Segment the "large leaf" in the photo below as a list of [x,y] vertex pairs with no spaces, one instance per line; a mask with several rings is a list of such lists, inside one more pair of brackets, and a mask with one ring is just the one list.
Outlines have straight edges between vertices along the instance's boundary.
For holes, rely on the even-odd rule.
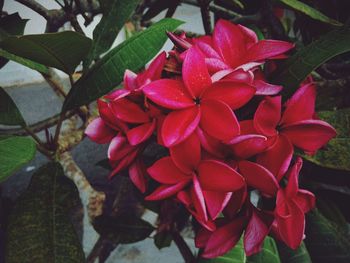
[[78,33],[71,31],[65,31],[65,32],[42,34],[35,35],[13,36],[7,38],[0,43],[0,47],[10,53],[36,62],[41,64],[59,69],[69,74],[73,73],[78,64],[79,64],[89,51],[91,44],[91,39],[88,38]]
[[154,57],[164,44],[167,38],[165,32],[174,30],[183,22],[173,19],[163,19],[149,28],[125,41],[113,49],[97,63],[85,74],[78,80],[69,94],[63,106],[64,110],[68,110],[91,102],[96,99],[105,94],[117,86],[122,81],[125,70],[129,69],[133,71],[138,71],[153,57]]
[[98,58],[102,53],[106,51],[110,48],[121,29],[124,25],[127,20],[128,20],[140,1],[141,0],[131,0],[127,1],[123,0],[112,0],[108,1],[104,1],[106,6],[106,12],[103,12],[103,16],[100,22],[95,28],[93,32],[93,43],[88,55],[84,63],[84,68],[89,67],[92,60]]
[[304,3],[298,0],[278,0],[281,2],[296,10],[301,12],[305,14],[314,19],[327,23],[338,26],[342,25],[341,23],[335,20],[328,17],[316,9],[315,9]]
[[26,124],[21,114],[16,105],[9,95],[6,93],[4,89],[0,87],[0,124],[11,125],[22,125]]
[[319,150],[315,155],[309,156],[304,154],[304,158],[318,165],[329,168],[344,170],[350,171],[350,133],[349,135],[350,127],[350,109],[341,109],[343,110],[331,111],[324,111],[318,112],[319,118],[331,124],[337,131],[337,137],[331,140],[324,148]]
[[79,198],[77,190],[72,182],[64,176],[62,167],[57,163],[49,163],[38,170],[33,176],[30,184],[27,190],[18,200],[9,218],[8,236],[7,245],[6,262],[11,263],[24,263],[28,262],[45,263],[55,262],[56,263],[85,262],[83,252],[78,238],[68,216],[67,206],[69,209],[73,201]]
[[263,263],[267,262],[272,263],[280,263],[280,260],[277,248],[274,240],[270,237],[266,237],[264,241],[263,247],[261,252],[255,255],[248,257],[246,257],[243,246],[243,239],[241,239],[233,249],[224,255],[214,259],[200,259],[197,263]]
[[5,180],[14,172],[22,166],[24,165],[34,158],[36,150],[36,146],[32,139],[23,137],[11,137],[0,140],[0,182]]
[[0,57],[6,58],[7,60],[11,60],[18,63],[30,68],[38,71],[45,74],[49,74],[49,69],[45,65],[32,61],[28,59],[23,58],[12,54],[4,50],[0,49]]
[[286,99],[291,96],[297,89],[302,81],[315,69],[325,62],[337,55],[350,51],[350,27],[345,26],[331,31],[305,47],[301,49],[295,54],[285,61],[272,77],[271,81],[285,86],[282,92]]
[[346,263],[350,262],[350,242],[348,234],[341,229],[337,227],[338,226],[326,219],[319,211],[316,209],[307,214],[306,229],[306,245],[311,257],[313,262],[322,263],[336,262],[339,263]]
[[93,224],[95,229],[100,235],[116,244],[120,243],[123,244],[138,242],[150,236],[149,235],[153,232],[154,228],[151,224],[135,216],[134,214],[130,215],[123,214],[115,217],[109,216],[100,216],[95,219]]
[[0,18],[0,28],[5,34],[0,34],[0,42],[5,36],[6,38],[6,34],[10,35],[22,35],[24,31],[25,26],[28,20],[26,19],[22,19],[17,12]]
[[298,249],[294,250],[288,247],[284,244],[280,242],[278,244],[278,249],[281,260],[284,263],[312,263],[310,256],[307,250],[304,242],[302,242]]

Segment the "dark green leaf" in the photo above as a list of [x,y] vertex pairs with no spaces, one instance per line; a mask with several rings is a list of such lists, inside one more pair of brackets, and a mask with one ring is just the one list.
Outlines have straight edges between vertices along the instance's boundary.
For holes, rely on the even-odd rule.
[[36,150],[36,146],[32,139],[23,137],[8,137],[8,138],[0,140],[0,182],[4,181],[10,176],[18,169],[27,163],[34,158]]
[[84,63],[84,68],[89,67],[92,61],[100,56],[104,52],[105,52],[110,48],[121,29],[124,25],[127,20],[128,20],[140,1],[141,0],[131,0],[127,1],[123,0],[110,0],[108,4],[108,12],[105,12],[101,20],[94,30],[93,33],[93,43],[88,55]]
[[25,124],[25,122],[20,112],[14,102],[11,98],[5,91],[4,89],[0,87],[0,124],[11,125],[21,125]]
[[298,249],[294,250],[288,247],[284,244],[282,242],[278,242],[278,249],[281,260],[281,262],[286,263],[312,263],[310,256],[307,250],[304,242],[302,242]]
[[305,14],[314,19],[327,23],[338,26],[339,26],[343,25],[339,22],[335,20],[328,17],[316,9],[315,9],[308,5],[298,0],[280,0],[280,2],[281,2],[296,10],[301,12]]
[[329,168],[336,169],[345,170],[350,171],[350,133],[349,135],[350,127],[350,109],[341,109],[343,110],[331,111],[322,111],[318,113],[319,118],[331,124],[337,131],[337,137],[331,140],[324,148],[319,150],[316,154],[311,156],[303,155],[304,158],[318,165]]
[[[18,13],[13,13],[15,14],[8,15],[0,18],[0,29],[1,29],[7,33],[9,35],[22,35],[24,31],[24,29],[28,20],[26,19],[22,19],[19,15]],[[0,42],[2,39],[0,36]]]
[[154,237],[154,243],[157,247],[159,249],[165,248],[170,246],[173,239],[171,233],[166,231],[164,231],[157,233]]
[[337,55],[350,51],[350,27],[345,26],[338,29],[333,30],[307,46],[301,49],[295,54],[285,61],[277,70],[272,78],[272,82],[277,83],[284,86],[282,93],[286,98],[290,97],[298,88],[301,82],[315,69],[325,62]]
[[44,65],[59,69],[69,74],[73,73],[78,64],[79,64],[86,55],[91,45],[91,39],[88,38],[78,33],[71,31],[65,31],[65,32],[20,36],[18,37],[12,36],[0,42],[0,47],[8,52],[20,57],[28,59]]
[[28,262],[44,263],[53,262],[58,263],[85,262],[83,252],[78,238],[67,214],[67,208],[74,199],[79,198],[77,190],[72,182],[64,176],[62,167],[57,163],[49,163],[38,170],[33,176],[30,184],[27,190],[18,200],[9,218],[8,236],[7,245],[6,262],[11,263],[24,263]]
[[133,71],[138,71],[153,57],[154,57],[164,44],[167,38],[165,31],[172,31],[178,27],[183,22],[173,19],[164,19],[149,28],[125,41],[113,49],[97,63],[85,74],[78,80],[73,88],[70,92],[64,104],[64,110],[68,110],[89,103],[110,91],[118,85],[122,81],[125,69],[129,69]]
[[312,259],[312,262],[323,263],[335,262],[340,263],[346,263],[350,262],[350,241],[347,233],[338,228],[338,226],[326,219],[319,211],[315,209],[307,214],[306,229],[306,238],[305,242],[308,250]]
[[36,70],[42,73],[47,74],[49,73],[49,69],[45,66],[39,63],[14,55],[4,50],[0,49],[0,57],[6,58],[7,60],[11,60],[18,63],[30,68],[34,70]]
[[116,244],[120,243],[123,244],[138,242],[150,236],[149,235],[153,232],[154,228],[151,224],[141,219],[136,217],[134,214],[130,215],[123,214],[116,217],[105,216],[101,216],[96,218],[93,224],[95,229],[100,235]]

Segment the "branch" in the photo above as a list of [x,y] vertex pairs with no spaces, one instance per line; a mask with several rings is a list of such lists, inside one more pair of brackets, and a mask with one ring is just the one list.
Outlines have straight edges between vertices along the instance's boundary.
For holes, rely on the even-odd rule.
[[46,19],[48,19],[50,15],[49,14],[49,10],[45,8],[45,7],[38,3],[34,0],[15,0],[15,1],[20,3],[26,6],[36,12],[42,16]]
[[207,0],[197,0],[199,5],[200,5],[201,15],[204,29],[206,34],[211,34],[212,29],[211,24],[211,20],[209,6],[210,2]]
[[173,239],[185,261],[185,263],[193,263],[195,262],[195,258],[192,252],[183,238],[177,231],[173,231],[172,234]]

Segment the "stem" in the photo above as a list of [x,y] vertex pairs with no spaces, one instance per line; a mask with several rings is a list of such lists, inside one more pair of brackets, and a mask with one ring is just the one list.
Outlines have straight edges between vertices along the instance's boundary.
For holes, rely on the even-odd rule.
[[15,0],[15,1],[20,3],[26,6],[36,12],[42,16],[46,19],[50,18],[49,17],[49,11],[45,7],[33,0]]
[[172,231],[172,235],[173,239],[186,263],[193,263],[195,262],[195,258],[191,250],[186,243],[183,238],[179,233],[178,231]]
[[200,5],[201,15],[204,29],[206,34],[210,35],[212,30],[211,23],[211,19],[210,15],[209,4],[210,2],[207,0],[197,0],[199,5]]
[[58,146],[58,141],[61,128],[63,122],[65,118],[65,112],[61,112],[60,117],[57,124],[54,137],[54,145]]

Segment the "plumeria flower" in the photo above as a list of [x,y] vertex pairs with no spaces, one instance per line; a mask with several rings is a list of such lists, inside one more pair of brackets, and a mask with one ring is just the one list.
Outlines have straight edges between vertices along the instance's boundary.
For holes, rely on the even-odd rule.
[[299,156],[295,163],[287,173],[288,183],[286,188],[280,188],[277,194],[275,214],[277,229],[279,235],[286,244],[293,249],[297,249],[300,245],[304,236],[305,222],[305,214],[315,206],[315,197],[310,191],[299,189],[298,184],[298,178],[300,170],[302,166],[302,160]]
[[162,127],[161,133],[165,147],[171,147],[183,141],[191,135],[196,129],[199,126],[210,135],[221,140],[229,140],[239,133],[239,126],[235,115],[232,110],[241,107],[249,101],[255,94],[255,88],[246,84],[229,81],[220,81],[213,84],[205,64],[204,58],[197,48],[194,47],[189,49],[183,64],[182,71],[183,81],[171,79],[162,79],[150,83],[143,88],[143,91],[148,98],[158,105],[173,110],[165,118]]

